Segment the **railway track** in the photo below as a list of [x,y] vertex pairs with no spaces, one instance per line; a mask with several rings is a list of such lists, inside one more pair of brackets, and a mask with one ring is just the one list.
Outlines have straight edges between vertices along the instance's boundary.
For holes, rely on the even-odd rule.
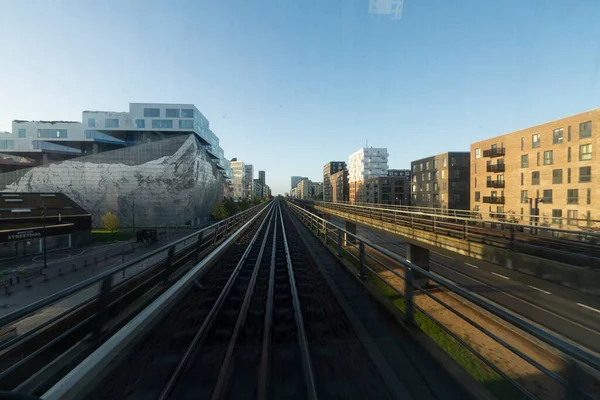
[[199,277],[179,303],[113,371],[93,392],[91,398],[223,399],[322,398],[370,398],[384,399],[395,397],[386,386],[377,365],[352,328],[351,317],[343,312],[316,263],[308,256],[308,252],[286,209],[276,200],[262,220],[256,221],[203,276]]

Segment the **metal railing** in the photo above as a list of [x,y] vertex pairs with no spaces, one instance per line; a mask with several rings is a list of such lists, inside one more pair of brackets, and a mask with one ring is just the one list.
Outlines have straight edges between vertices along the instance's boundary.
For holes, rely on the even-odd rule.
[[555,260],[570,263],[575,262],[598,269],[598,258],[600,258],[600,232],[594,232],[571,229],[553,228],[547,218],[531,216],[530,225],[516,223],[514,217],[508,212],[493,214],[496,218],[503,216],[505,220],[485,220],[459,216],[406,211],[395,208],[382,208],[377,205],[357,205],[316,201],[294,200],[302,203],[321,207],[324,213],[328,209],[336,212],[350,214],[357,220],[362,220],[375,228],[390,230],[401,235],[419,230],[437,234],[490,245],[519,252],[536,254],[540,257],[551,255]]
[[498,204],[504,204],[505,202],[505,197],[503,196],[483,196],[483,203]]
[[[382,204],[376,203],[340,201],[332,202],[321,202],[327,204],[343,204],[370,207],[375,207],[416,213],[420,213],[440,215],[469,218],[479,220],[487,218],[485,217],[493,218],[494,212],[478,211],[462,209],[454,209],[444,208],[437,206],[415,206],[391,204]],[[578,223],[574,225],[581,227],[595,227],[600,228],[600,220],[594,219],[579,218],[574,220]],[[531,217],[537,216],[535,214],[517,213],[511,213],[511,217],[516,220],[521,221],[529,221]],[[564,226],[567,224],[567,217],[553,217],[544,215],[543,218],[552,218],[555,225]],[[522,203],[529,203],[527,197]],[[312,200],[301,200],[304,201],[314,201]]]
[[[374,279],[381,282],[403,299],[405,304],[403,315],[406,322],[413,326],[418,325],[414,316],[419,313],[435,324],[473,354],[488,367],[510,383],[528,398],[538,398],[531,389],[512,377],[492,360],[487,358],[474,346],[435,317],[437,311],[427,310],[415,300],[415,294],[426,296],[464,321],[474,329],[482,333],[519,358],[538,370],[550,380],[559,384],[567,394],[567,398],[578,398],[593,399],[590,395],[581,391],[588,390],[581,385],[581,376],[582,368],[600,371],[600,358],[555,336],[548,332],[450,282],[446,279],[410,262],[405,258],[340,227],[288,201],[289,207],[299,220],[321,239],[326,246],[339,257],[349,258],[356,267],[359,277],[370,282]],[[570,363],[569,371],[577,370],[578,374],[571,374],[569,379],[543,365],[531,356],[471,319],[436,296],[428,283],[435,282],[437,287],[458,297],[468,304],[479,308],[538,340],[560,353],[562,358]],[[379,271],[385,271],[404,282],[404,288],[399,288],[382,275]],[[573,375],[578,375],[577,382],[573,381]],[[401,267],[394,269],[393,264]],[[578,397],[569,397],[574,393]]]
[[487,149],[483,151],[483,157],[488,157],[492,158],[495,157],[504,156],[505,154],[505,148],[501,147],[503,148],[495,148]]
[[492,164],[486,166],[486,171],[496,173],[505,171],[505,164]]
[[109,291],[113,285],[113,277],[120,275],[123,279],[128,269],[139,267],[142,262],[155,258],[154,263],[165,262],[164,269],[165,280],[170,276],[173,257],[177,248],[181,250],[189,249],[195,251],[203,249],[208,245],[216,243],[228,235],[236,227],[243,223],[262,210],[269,203],[263,203],[218,222],[161,247],[112,268],[95,276],[28,305],[4,316],[0,317],[0,328],[6,327],[59,302],[78,295],[90,287],[100,285],[98,295],[91,294],[88,298],[82,300],[68,309],[28,331],[26,335],[21,335],[10,341],[1,345],[0,349],[33,334],[70,313],[74,309],[86,302],[95,298],[99,301],[104,291]]

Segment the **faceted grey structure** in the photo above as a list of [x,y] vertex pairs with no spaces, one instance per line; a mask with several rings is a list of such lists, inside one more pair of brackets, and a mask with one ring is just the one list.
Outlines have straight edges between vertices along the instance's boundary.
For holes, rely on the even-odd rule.
[[225,186],[225,179],[208,157],[201,144],[194,135],[181,135],[158,141],[82,157],[66,161],[0,174],[0,192],[57,192],[64,193],[91,213],[93,226],[100,226],[100,218],[107,211],[115,212],[120,219],[122,226],[131,226],[135,212],[135,226],[168,226],[189,224],[194,225],[207,221],[216,201],[222,198]]

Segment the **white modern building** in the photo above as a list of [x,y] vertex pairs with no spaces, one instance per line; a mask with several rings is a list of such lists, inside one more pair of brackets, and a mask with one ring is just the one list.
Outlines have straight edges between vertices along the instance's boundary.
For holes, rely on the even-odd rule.
[[93,154],[160,140],[182,134],[195,134],[211,159],[225,176],[225,158],[223,149],[219,145],[219,140],[209,127],[209,122],[199,110],[192,104],[129,103],[129,112],[95,111],[82,111],[82,122],[74,121],[36,121],[14,120],[12,124],[12,131],[10,135],[6,135],[0,143],[0,151],[7,154],[17,154],[34,160],[37,165]]
[[233,175],[233,196],[234,200],[241,200],[246,198],[246,180],[245,165],[243,161],[233,158],[230,162],[231,167]]
[[381,148],[365,147],[360,149],[356,152],[350,155],[348,166],[348,178],[350,183],[356,182],[375,177],[383,176],[387,176],[388,170],[388,152],[386,148]]

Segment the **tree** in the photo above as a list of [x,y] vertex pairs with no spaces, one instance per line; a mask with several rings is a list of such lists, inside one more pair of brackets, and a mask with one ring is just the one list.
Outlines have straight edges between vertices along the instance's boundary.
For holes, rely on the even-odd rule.
[[106,229],[111,231],[111,233],[120,226],[120,222],[118,217],[113,213],[109,211],[108,210],[101,218],[101,222],[103,227]]
[[230,214],[228,212],[223,202],[219,201],[217,201],[214,208],[213,212],[213,216],[215,220],[219,220],[228,218]]
[[253,202],[254,205],[258,205],[262,203],[263,201],[263,199],[259,198],[255,198],[254,197]]

